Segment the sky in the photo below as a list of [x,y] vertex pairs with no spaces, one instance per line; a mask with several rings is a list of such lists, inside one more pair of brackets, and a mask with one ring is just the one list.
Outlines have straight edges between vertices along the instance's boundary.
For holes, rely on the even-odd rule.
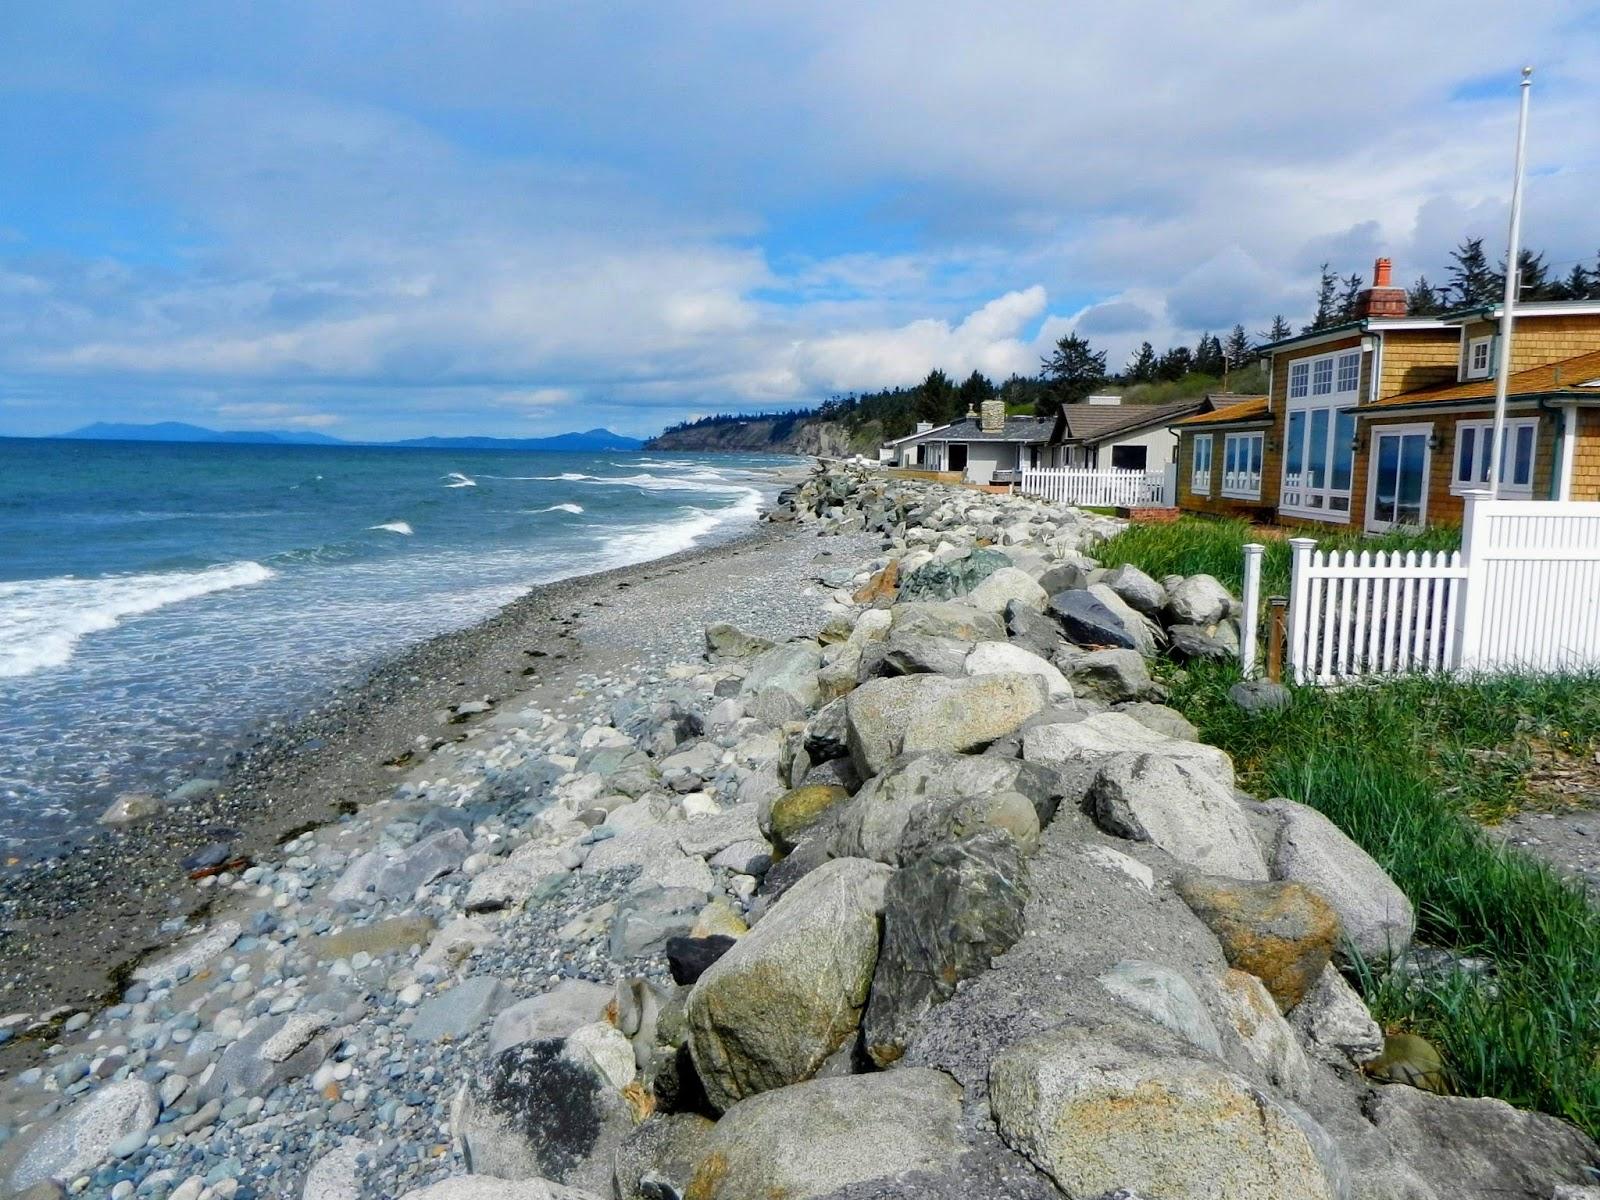
[[1398,282],[1444,276],[1450,248],[1468,233],[1503,253],[1520,66],[1536,64],[1524,238],[1560,268],[1599,252],[1600,8],[1563,3],[1225,1],[1207,4],[784,0],[621,3],[370,0],[128,4],[57,1],[0,6],[0,435],[52,434],[95,420],[184,420],[219,428],[315,430],[353,439],[476,433],[526,437],[600,425],[637,436],[703,413],[801,407],[836,393],[915,382],[929,371],[1032,374],[1054,340],[1076,329],[1119,365],[1141,341],[1194,344],[1200,333],[1307,319],[1320,262],[1368,276],[1376,254],[1392,257]]

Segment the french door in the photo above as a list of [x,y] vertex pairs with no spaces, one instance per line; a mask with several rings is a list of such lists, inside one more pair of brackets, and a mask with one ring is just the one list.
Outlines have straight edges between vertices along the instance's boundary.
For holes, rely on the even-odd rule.
[[1371,438],[1366,529],[1379,532],[1402,528],[1419,528],[1425,526],[1430,463],[1429,440],[1433,432],[1430,425],[1373,428]]

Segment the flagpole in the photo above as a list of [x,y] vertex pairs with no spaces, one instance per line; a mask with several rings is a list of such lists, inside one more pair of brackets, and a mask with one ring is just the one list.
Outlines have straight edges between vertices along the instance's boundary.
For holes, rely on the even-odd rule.
[[1491,499],[1499,499],[1508,387],[1511,363],[1511,343],[1514,317],[1513,310],[1518,291],[1521,213],[1524,175],[1526,134],[1532,66],[1522,68],[1521,92],[1515,158],[1514,177],[1505,272],[1505,283],[1499,331],[1495,410],[1492,441],[1489,490]]

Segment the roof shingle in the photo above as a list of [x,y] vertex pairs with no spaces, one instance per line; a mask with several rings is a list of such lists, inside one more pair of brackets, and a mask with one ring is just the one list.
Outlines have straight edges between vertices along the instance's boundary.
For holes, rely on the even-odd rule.
[[[1512,374],[1508,381],[1508,397],[1561,394],[1594,397],[1597,390],[1594,383],[1600,380],[1600,352],[1593,352]],[[1382,408],[1492,400],[1496,394],[1496,378],[1491,377],[1464,383],[1440,385],[1396,394],[1362,408]]]

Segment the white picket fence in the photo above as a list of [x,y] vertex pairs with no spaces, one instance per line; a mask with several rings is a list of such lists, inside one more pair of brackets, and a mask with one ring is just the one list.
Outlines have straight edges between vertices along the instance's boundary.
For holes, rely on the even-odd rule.
[[[1589,669],[1600,667],[1600,503],[1491,500],[1487,492],[1467,492],[1460,552],[1322,552],[1311,538],[1290,539],[1293,557],[1286,654],[1290,674],[1298,682],[1331,683],[1368,676],[1427,672]],[[1257,615],[1260,611],[1260,546],[1247,546],[1241,666],[1248,674],[1255,666]]]
[[1146,471],[1134,469],[1050,468],[1023,469],[1020,489],[1023,494],[1072,505],[1102,507],[1170,507],[1176,502],[1175,467],[1169,463],[1164,470]]

